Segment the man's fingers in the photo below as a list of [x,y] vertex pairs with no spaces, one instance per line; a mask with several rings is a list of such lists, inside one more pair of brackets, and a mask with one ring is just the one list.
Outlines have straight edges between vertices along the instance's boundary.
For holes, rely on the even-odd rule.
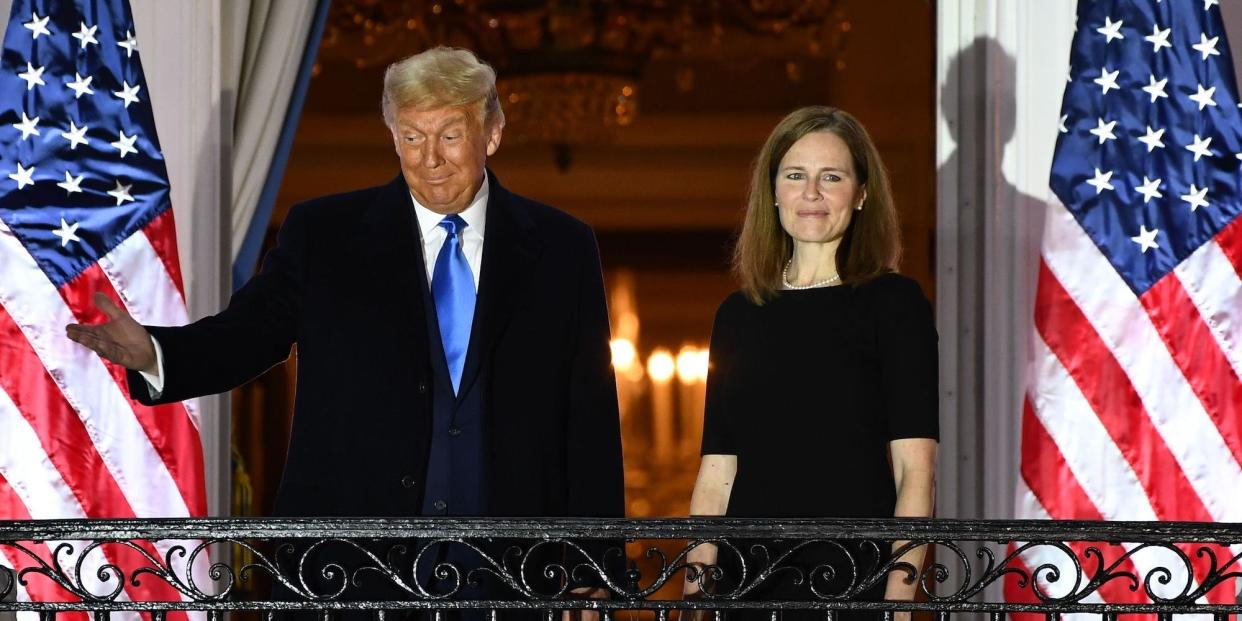
[[99,331],[89,326],[84,326],[76,324],[71,324],[65,328],[67,336],[73,341],[90,349],[110,361],[123,365],[123,355],[114,341],[101,335]]
[[116,320],[128,317],[128,313],[119,307],[109,298],[101,292],[96,292],[93,297],[95,305],[111,320]]
[[66,334],[70,340],[90,348],[92,343],[98,340],[98,338],[93,327],[79,324],[70,324],[66,326]]
[[107,347],[105,339],[98,334],[97,331],[87,326],[74,326],[67,327],[67,334],[70,339],[97,352],[102,354]]

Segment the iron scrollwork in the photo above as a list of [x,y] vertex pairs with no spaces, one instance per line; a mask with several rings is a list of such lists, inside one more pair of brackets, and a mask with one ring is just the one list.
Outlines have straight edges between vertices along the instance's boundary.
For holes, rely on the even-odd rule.
[[[162,604],[190,609],[224,610],[289,602],[305,607],[363,608],[378,601],[412,608],[451,607],[473,598],[501,608],[728,608],[767,598],[773,584],[786,588],[784,601],[817,608],[1076,611],[1224,612],[1242,611],[1231,596],[1242,573],[1242,535],[1234,525],[1112,525],[1096,523],[940,522],[929,520],[874,520],[858,522],[815,520],[750,522],[702,519],[645,521],[529,520],[469,520],[461,522],[316,520],[280,522],[229,520],[78,522],[0,522],[0,556],[17,569],[0,574],[0,610],[39,609],[37,604],[10,601],[16,589],[31,589],[39,580],[42,597],[53,590],[76,609],[141,604],[152,583],[181,600]],[[892,576],[917,585],[920,603],[878,601]],[[270,600],[254,598],[240,587],[261,574],[276,587]],[[692,549],[714,545],[718,561],[708,567],[689,562]],[[666,599],[687,580],[697,582],[702,595],[692,601]],[[584,603],[579,587],[607,590],[609,599]],[[990,587],[1004,583],[1018,601],[997,600]],[[640,542],[639,555],[627,560],[622,542]],[[232,566],[224,552],[244,552],[245,563]],[[921,550],[931,560],[921,568],[910,562]]]

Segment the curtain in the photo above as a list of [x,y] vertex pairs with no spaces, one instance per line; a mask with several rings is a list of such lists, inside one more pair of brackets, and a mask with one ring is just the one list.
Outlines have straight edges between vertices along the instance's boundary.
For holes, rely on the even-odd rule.
[[234,289],[244,283],[253,273],[297,123],[328,7],[328,0],[224,0],[222,11],[225,64],[223,68],[224,100],[234,102],[231,221]]

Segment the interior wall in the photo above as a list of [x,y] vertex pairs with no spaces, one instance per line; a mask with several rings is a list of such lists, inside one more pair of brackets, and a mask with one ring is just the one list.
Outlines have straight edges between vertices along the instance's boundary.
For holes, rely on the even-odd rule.
[[[189,317],[192,321],[217,312],[228,301],[231,257],[228,208],[230,179],[228,160],[232,133],[232,93],[223,92],[221,79],[222,53],[221,4],[228,0],[197,0],[189,4],[152,0],[130,0],[141,55],[169,177]],[[230,424],[228,395],[214,395],[197,399],[200,409],[199,428],[203,443],[209,512],[213,515],[229,515],[231,502],[230,469]]]
[[1051,195],[1047,182],[1066,73],[1076,2],[1060,0],[1043,3],[999,3],[988,0],[941,1],[938,8],[938,132],[937,155],[939,192],[937,277],[940,289],[937,311],[942,341],[942,412],[949,414],[942,444],[940,514],[948,518],[1012,518],[1018,458],[1020,410],[1033,316],[1034,292],[1044,208]]
[[[1045,208],[1053,199],[1048,182],[1078,3],[1073,0],[1011,3],[988,0],[940,0],[937,10],[937,119],[938,221],[936,277],[938,284],[937,313],[941,339],[943,432],[938,513],[945,517],[1005,519],[1013,517],[1020,448],[1020,416],[1033,329],[1034,297]],[[1220,9],[1235,43],[1242,37],[1242,7],[1227,4]],[[1236,72],[1242,43],[1232,47]]]

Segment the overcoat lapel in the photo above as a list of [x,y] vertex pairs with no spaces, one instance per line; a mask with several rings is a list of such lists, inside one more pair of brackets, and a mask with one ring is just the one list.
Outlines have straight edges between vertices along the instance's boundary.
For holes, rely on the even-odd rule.
[[392,303],[403,309],[407,319],[391,327],[391,336],[404,351],[425,352],[429,350],[426,318],[428,312],[433,312],[427,306],[421,289],[426,287],[426,270],[411,199],[403,177],[399,176],[382,188],[376,198],[367,208],[363,221],[363,251],[372,255],[368,264],[378,277],[376,281],[384,283],[385,291],[376,293],[377,304]]
[[478,376],[483,361],[494,346],[528,287],[541,246],[535,234],[535,227],[528,214],[515,205],[511,194],[503,188],[494,174],[489,170],[489,192],[479,288],[475,316],[458,396],[466,395]]

